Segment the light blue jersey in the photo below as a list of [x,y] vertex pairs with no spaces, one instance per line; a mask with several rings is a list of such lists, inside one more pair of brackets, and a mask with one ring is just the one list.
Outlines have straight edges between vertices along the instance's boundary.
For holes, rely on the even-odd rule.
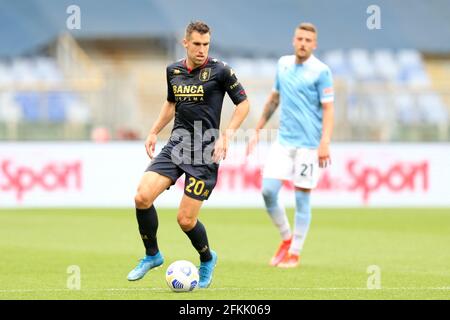
[[278,64],[274,90],[280,93],[280,107],[281,111],[279,132],[278,136],[279,142],[283,145],[297,147],[312,148],[317,149],[320,143],[322,132],[322,121],[323,111],[321,103],[332,102],[334,98],[333,85],[331,72],[328,66],[312,55],[302,64],[295,64],[295,55],[284,56],[279,59]]

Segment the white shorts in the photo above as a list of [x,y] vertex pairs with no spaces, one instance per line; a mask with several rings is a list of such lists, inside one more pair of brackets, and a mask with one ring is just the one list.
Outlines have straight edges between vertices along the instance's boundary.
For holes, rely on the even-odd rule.
[[318,150],[305,148],[289,147],[281,145],[277,140],[271,147],[269,153],[268,158],[263,171],[263,178],[271,178],[292,181],[296,187],[308,189],[312,189],[317,186],[321,171],[319,167],[318,154]]

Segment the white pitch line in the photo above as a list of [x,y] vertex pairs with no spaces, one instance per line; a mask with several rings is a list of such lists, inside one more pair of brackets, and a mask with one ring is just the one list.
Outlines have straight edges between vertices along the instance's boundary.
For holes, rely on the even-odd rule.
[[[322,288],[318,287],[304,288],[246,288],[231,287],[227,288],[208,288],[207,291],[383,291],[387,290],[392,291],[419,291],[427,290],[438,291],[450,291],[450,287],[386,287],[379,289],[371,289],[360,287],[340,287]],[[22,293],[45,292],[103,292],[126,291],[157,291],[170,292],[169,288],[95,288],[91,289],[82,289],[78,290],[68,289],[12,289],[0,290],[0,293]]]

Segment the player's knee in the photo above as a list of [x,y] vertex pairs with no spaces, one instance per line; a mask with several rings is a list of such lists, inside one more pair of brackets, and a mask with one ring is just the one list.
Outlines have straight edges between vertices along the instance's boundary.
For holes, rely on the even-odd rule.
[[275,191],[268,187],[263,187],[262,190],[262,194],[265,199],[274,198],[276,197],[276,193]]
[[196,222],[196,218],[191,217],[184,215],[182,213],[177,216],[177,221],[179,225],[183,231],[188,231],[195,227]]
[[274,196],[276,197],[282,185],[282,181],[275,179],[268,178],[264,178],[262,182],[262,189],[263,195],[268,196]]
[[276,205],[277,201],[277,190],[275,190],[269,186],[267,185],[263,185],[262,192],[263,197],[266,205],[268,208]]
[[150,197],[144,193],[140,192],[138,192],[135,197],[135,206],[138,208],[145,209],[143,208],[148,208],[152,205],[152,201]]

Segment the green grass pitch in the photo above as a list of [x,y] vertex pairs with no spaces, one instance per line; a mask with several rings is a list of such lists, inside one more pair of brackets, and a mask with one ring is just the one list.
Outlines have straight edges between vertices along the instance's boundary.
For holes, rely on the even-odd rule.
[[[211,247],[217,251],[219,259],[211,288],[185,293],[172,293],[165,283],[165,269],[173,260],[186,259],[198,264],[198,256],[187,237],[179,228],[176,221],[176,210],[159,210],[159,246],[165,257],[164,267],[152,271],[143,279],[137,282],[127,282],[126,277],[144,251],[138,234],[134,209],[68,209],[0,210],[0,299],[177,299],[202,300],[253,299],[257,300],[274,299],[450,299],[450,209],[313,209],[313,219],[300,267],[286,270],[270,267],[267,263],[279,244],[279,236],[263,209],[204,209],[200,216],[207,229]],[[81,290],[69,290],[66,283],[71,275],[66,271],[70,265],[78,265],[81,271]],[[370,265],[378,265],[381,276],[381,289],[367,289]],[[292,221],[293,209],[287,211]]]

